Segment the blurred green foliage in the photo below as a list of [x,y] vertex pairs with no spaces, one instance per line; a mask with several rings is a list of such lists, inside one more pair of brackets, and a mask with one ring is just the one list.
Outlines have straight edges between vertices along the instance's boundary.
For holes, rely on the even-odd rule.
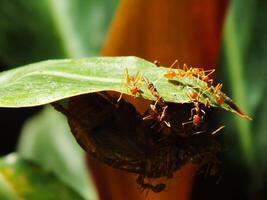
[[[4,69],[41,60],[60,58],[73,58],[97,55],[103,43],[107,31],[117,4],[118,0],[11,0],[0,0],[0,62],[5,64]],[[86,199],[97,199],[95,190],[86,171],[85,158],[84,154],[70,133],[67,123],[60,114],[50,108],[46,108],[43,112],[38,115],[26,124],[19,143],[19,155],[33,161],[51,172],[55,173],[63,182],[69,185],[79,193]],[[52,190],[50,182],[46,182],[41,190],[37,199],[41,199],[44,191],[47,193],[57,193],[61,195],[59,199],[69,199],[60,192]],[[37,180],[39,173],[35,174]],[[27,164],[23,167],[27,170]],[[25,178],[31,179],[30,175]],[[79,199],[72,196],[72,199]],[[32,183],[29,187],[33,187]],[[52,199],[48,197],[46,199]]]
[[[233,99],[252,116],[253,122],[242,121],[236,118],[225,116],[223,119],[227,125],[234,121],[235,125],[227,130],[230,135],[226,135],[226,140],[232,140],[232,145],[227,144],[228,151],[228,155],[232,161],[249,170],[252,176],[253,183],[248,182],[242,184],[250,184],[254,187],[264,187],[263,183],[267,174],[267,159],[266,155],[267,141],[267,133],[266,135],[267,125],[266,121],[267,115],[267,106],[266,102],[267,94],[267,24],[266,16],[267,10],[267,0],[233,0],[230,5],[228,14],[226,20],[223,41],[223,53],[221,61],[222,65],[221,70],[223,82],[228,84],[225,85],[226,89],[233,95]],[[229,139],[230,137],[235,139]]]
[[87,174],[86,163],[84,158],[85,154],[83,150],[78,145],[70,130],[67,122],[65,116],[55,110],[51,106],[47,106],[41,113],[27,121],[22,131],[21,137],[19,141],[17,152],[20,157],[37,163],[47,170],[56,174],[58,178],[70,186],[82,195],[86,199],[97,199],[94,186],[90,180],[90,176]]
[[118,0],[39,0],[0,0],[0,60],[11,66],[26,64],[41,60],[56,58],[73,58],[96,55],[99,51],[105,37],[108,26],[112,18],[115,8]]
[[0,200],[19,200],[23,199],[28,200],[57,200],[61,199],[68,200],[85,200],[81,196],[72,189],[57,179],[50,171],[44,170],[39,166],[33,163],[26,160],[20,159],[16,154],[12,154],[0,160]]

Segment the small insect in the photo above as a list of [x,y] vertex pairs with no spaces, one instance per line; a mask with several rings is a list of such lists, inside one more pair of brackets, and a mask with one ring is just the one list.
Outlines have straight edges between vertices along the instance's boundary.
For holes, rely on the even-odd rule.
[[215,95],[217,103],[220,105],[221,105],[223,104],[225,99],[223,93],[222,94],[221,89],[223,85],[221,83],[217,84],[214,88],[213,86],[210,87],[212,91],[213,94]]
[[151,94],[156,98],[155,104],[151,104],[150,107],[151,111],[148,116],[143,117],[143,120],[154,119],[155,119],[160,122],[164,122],[168,128],[169,126],[170,128],[170,123],[165,120],[164,119],[166,115],[166,111],[168,107],[161,96],[152,82],[145,76],[143,76],[143,80],[146,84],[149,91],[150,89]]
[[163,104],[164,102],[162,98],[154,85],[146,76],[142,76],[142,80],[146,83],[148,90],[150,90],[151,94],[158,100],[158,102]]
[[131,94],[135,96],[136,96],[137,93],[141,91],[137,86],[137,84],[141,81],[141,77],[139,71],[138,71],[134,77],[129,75],[127,68],[126,67],[125,74],[126,83],[130,88]]
[[201,80],[205,82],[210,85],[214,84],[213,83],[213,79],[209,77],[211,76],[210,75],[214,73],[215,71],[215,69],[211,69],[213,70],[206,70],[205,73],[208,72],[208,74],[203,74],[205,75],[201,76]]
[[[133,76],[129,75],[128,70],[126,67],[125,72],[125,82],[124,82],[128,88],[129,88],[132,95],[135,96],[139,93],[141,93],[141,89],[137,86],[138,84],[141,80],[141,76],[138,70],[138,72],[137,72],[135,76]],[[118,103],[121,100],[123,93],[121,93],[117,101]]]
[[171,70],[178,62],[178,60],[175,60],[170,67],[168,72],[164,74],[164,77],[168,79],[171,79],[176,77],[177,75],[175,71]]
[[196,92],[192,90],[190,91],[190,95],[189,95],[191,100],[196,100],[197,101],[199,97],[199,94]]
[[199,68],[189,67],[185,64],[184,63],[182,70],[177,73],[178,76],[182,78],[183,77],[193,77],[193,76],[205,82],[210,85],[212,85],[214,79],[210,78],[210,75],[214,73],[215,71],[214,69],[208,70],[204,70],[203,68]]
[[[166,73],[164,75],[165,78],[170,79],[177,77],[183,78],[184,77],[195,77],[205,82],[209,85],[212,85],[213,81],[213,79],[209,77],[216,71],[214,69],[208,70],[204,70],[203,68],[199,68],[189,67],[185,64],[183,66],[181,70],[177,72],[170,70],[179,62],[176,59],[170,67],[169,71]],[[179,68],[179,64],[178,63],[178,68]]]
[[[193,90],[192,89],[188,95],[192,102],[193,102],[194,106],[191,110],[191,115],[189,119],[190,121],[182,123],[183,127],[184,126],[187,124],[191,123],[196,127],[200,125],[203,121],[203,119],[206,113],[205,112],[203,109],[201,109],[199,101],[200,94]],[[208,106],[208,103],[205,102],[205,106],[207,104]]]
[[177,73],[177,74],[180,78],[187,77],[191,77],[197,73],[198,69],[199,68],[195,68],[191,67],[190,68],[185,64],[184,63],[182,70]]
[[204,110],[200,108],[200,106],[199,102],[195,101],[197,102],[194,102],[194,108],[191,109],[191,117],[188,119],[193,121],[192,122],[194,126],[198,126],[202,121],[205,115],[206,114]]

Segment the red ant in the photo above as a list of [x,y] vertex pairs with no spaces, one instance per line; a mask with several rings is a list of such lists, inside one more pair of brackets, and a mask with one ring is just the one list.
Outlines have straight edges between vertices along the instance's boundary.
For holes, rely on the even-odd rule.
[[[153,83],[149,81],[149,79],[145,76],[141,77],[146,84],[149,91],[150,89],[151,94],[157,99],[154,105],[151,104],[150,107],[153,112],[154,113],[149,113],[151,114],[143,118],[143,120],[154,119],[155,119],[160,122],[164,121],[163,122],[167,125],[165,126],[169,127],[171,126],[169,122],[165,121],[164,119],[166,115],[166,111],[168,107],[165,103],[162,97],[161,97]],[[159,106],[159,107],[157,106],[158,104]]]
[[209,77],[211,74],[215,72],[215,69],[211,69],[213,70],[207,70],[204,72],[210,72],[206,75],[205,73],[202,77],[201,75],[201,80],[205,82],[210,85],[214,84],[213,83],[213,79]]
[[[200,108],[199,97],[200,95],[196,92],[192,90],[193,91],[190,91],[189,97],[193,102],[194,106],[191,110],[191,115],[189,119],[189,120],[193,120],[188,122],[183,123],[183,127],[186,124],[191,123],[195,126],[196,126],[200,125],[203,120],[203,119],[205,115],[206,114],[204,110]],[[208,103],[207,104],[208,106]]]
[[[184,126],[185,125],[191,123],[196,127],[200,125],[203,121],[203,119],[205,115],[206,114],[204,110],[200,108],[199,98],[200,96],[201,95],[194,91],[191,91],[189,95],[190,98],[193,102],[194,106],[191,110],[191,115],[189,119],[191,121],[183,123],[182,125]],[[226,126],[221,126],[211,133],[211,135],[213,135],[217,133]],[[204,107],[209,107],[209,100],[207,99],[205,99]],[[205,132],[206,131],[200,131],[195,133],[193,134],[197,134]],[[215,91],[220,90],[221,87],[217,86]]]
[[186,76],[194,76],[211,85],[212,85],[213,81],[214,80],[209,77],[209,76],[215,72],[215,69],[207,70],[202,69],[204,68],[195,68],[191,67],[189,69],[185,63],[183,69],[185,72],[185,73],[181,75]]
[[222,94],[221,89],[223,85],[221,83],[217,84],[214,88],[213,86],[210,87],[212,91],[213,94],[215,95],[217,103],[220,105],[221,105],[223,104],[225,99],[223,93]]
[[200,106],[199,102],[195,101],[197,102],[194,102],[194,108],[191,109],[191,118],[190,116],[189,120],[192,120],[193,125],[196,126],[200,125],[201,121],[202,122],[205,115],[206,114],[205,111],[200,108]]
[[190,67],[190,68],[185,64],[184,63],[182,71],[180,71],[177,75],[180,77],[191,77],[193,76],[198,78],[199,79],[200,79],[208,84],[212,85],[213,81],[214,80],[209,77],[213,72],[214,74],[215,70],[216,69],[206,70],[202,69],[204,68],[198,68]]
[[[165,74],[164,75],[165,78],[170,79],[171,79],[177,76],[182,77],[180,78],[186,77],[190,77],[194,76],[200,79],[208,84],[212,85],[213,81],[209,76],[216,71],[214,69],[210,70],[205,70],[202,68],[195,68],[191,67],[189,68],[185,63],[183,66],[182,70],[177,73],[176,72],[171,70],[178,62],[178,60],[175,60],[170,67],[170,70]],[[179,63],[178,66],[179,68]]]
[[165,78],[170,79],[171,79],[177,76],[176,72],[171,70],[175,65],[177,62],[178,64],[178,60],[175,60],[170,67],[168,72],[165,74],[164,75]]
[[[135,96],[142,91],[140,89],[138,86],[137,88],[137,84],[141,81],[141,77],[139,73],[139,70],[134,77],[129,75],[128,70],[126,67],[125,72],[125,83],[129,88],[130,86],[130,91],[133,96]],[[118,103],[121,100],[123,93],[121,93],[120,96],[117,101]]]

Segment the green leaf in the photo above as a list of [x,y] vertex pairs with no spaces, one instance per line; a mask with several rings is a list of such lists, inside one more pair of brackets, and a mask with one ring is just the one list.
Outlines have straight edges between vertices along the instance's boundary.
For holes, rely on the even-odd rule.
[[7,0],[0,0],[0,59],[10,65],[24,64],[36,61],[53,58],[64,58],[69,57],[73,58],[96,55],[100,50],[110,22],[117,4],[117,0],[61,0],[57,1],[51,0],[15,0],[11,1]]
[[[41,62],[24,66],[18,69],[11,70],[0,74],[0,107],[18,107],[35,106],[49,103],[66,98],[83,94],[104,91],[115,91],[131,95],[131,85],[126,83],[127,75],[132,76],[136,76],[136,81],[135,85],[139,87],[141,91],[137,96],[151,100],[156,100],[152,93],[148,88],[148,84],[139,77],[147,77],[156,88],[165,101],[179,103],[188,103],[192,102],[190,95],[190,91],[194,91],[200,94],[199,102],[204,103],[207,98],[211,106],[218,106],[247,118],[232,101],[231,99],[223,94],[225,101],[222,105],[218,104],[216,95],[212,93],[207,84],[203,81],[196,77],[191,76],[179,77],[169,80],[163,76],[170,70],[163,67],[157,67],[152,63],[136,57],[96,57],[94,58],[73,59],[57,60],[53,60]],[[178,73],[183,70],[177,69],[173,71]]]
[[45,169],[52,172],[62,181],[84,197],[86,199],[97,199],[96,191],[86,167],[86,158],[84,152],[76,142],[70,130],[65,117],[49,106],[47,106],[41,113],[28,120],[24,126],[18,146],[18,153],[20,157],[24,158],[40,165]]
[[78,194],[70,188],[56,178],[52,173],[42,169],[37,165],[25,160],[19,158],[16,154],[12,154],[0,160],[0,199],[5,200],[19,200],[23,199],[32,200],[56,200],[60,199],[65,200],[80,200],[84,199]]

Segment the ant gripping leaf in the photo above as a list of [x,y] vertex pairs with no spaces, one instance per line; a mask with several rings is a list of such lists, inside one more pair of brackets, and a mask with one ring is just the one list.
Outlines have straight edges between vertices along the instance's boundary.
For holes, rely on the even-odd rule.
[[[138,72],[137,72],[135,76],[133,76],[129,75],[128,69],[126,67],[125,71],[124,80],[123,80],[125,85],[126,85],[127,88],[129,88],[131,95],[135,96],[136,98],[136,95],[142,93],[142,92],[138,85],[139,84],[141,80],[141,76],[138,70]],[[118,103],[121,100],[123,93],[121,93],[117,101]]]
[[178,62],[178,60],[175,60],[172,64],[169,69],[170,69],[166,74],[165,72],[164,77],[168,79],[171,79],[177,76],[176,72],[172,70],[171,70]]

